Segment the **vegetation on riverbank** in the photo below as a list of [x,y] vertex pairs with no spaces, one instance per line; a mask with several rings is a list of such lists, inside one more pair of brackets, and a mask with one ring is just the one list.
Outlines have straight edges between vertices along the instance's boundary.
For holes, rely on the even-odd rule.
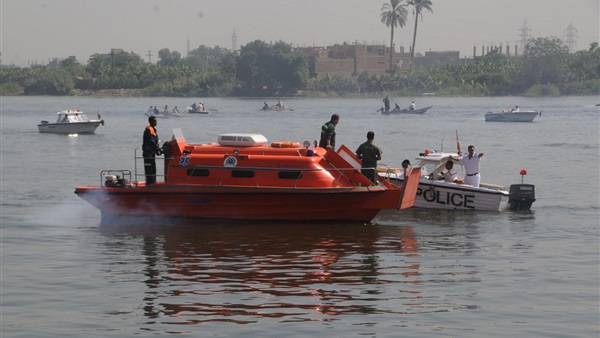
[[431,67],[417,67],[406,73],[398,72],[387,75],[358,74],[350,79],[325,74],[315,75],[311,73],[308,55],[281,41],[273,44],[257,40],[242,47],[237,53],[219,47],[211,48],[201,46],[183,58],[178,52],[161,49],[157,63],[145,62],[139,55],[125,52],[111,55],[93,54],[84,66],[73,57],[55,61],[43,66],[20,67],[0,66],[0,95],[71,95],[104,96],[232,97],[299,96],[361,96],[378,95],[411,96],[434,92],[438,96],[484,96],[515,95],[538,96],[575,95],[598,95],[600,91],[600,49],[595,42],[588,49],[571,53],[559,38],[530,39],[522,57],[509,57],[494,51],[474,61],[460,65],[442,65]]

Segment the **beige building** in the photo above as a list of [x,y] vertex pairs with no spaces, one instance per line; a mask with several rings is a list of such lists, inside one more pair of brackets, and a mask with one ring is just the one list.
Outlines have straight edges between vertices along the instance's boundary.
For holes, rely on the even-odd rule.
[[[390,48],[383,45],[376,45],[345,44],[329,46],[324,48],[302,48],[310,56],[309,65],[312,75],[319,77],[327,74],[344,78],[349,78],[360,74],[366,71],[369,75],[378,74],[383,75],[389,73],[389,58]],[[404,53],[404,49],[402,46],[399,53],[394,51],[393,60],[393,66],[395,70],[401,72],[410,70],[411,58],[410,53]]]

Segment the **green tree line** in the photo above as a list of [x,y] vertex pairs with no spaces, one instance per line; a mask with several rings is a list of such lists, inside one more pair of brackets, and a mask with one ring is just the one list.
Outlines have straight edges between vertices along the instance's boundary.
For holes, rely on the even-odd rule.
[[140,56],[130,52],[91,55],[86,64],[79,63],[74,57],[53,61],[48,64],[25,67],[0,66],[0,95],[72,95],[81,91],[93,93],[105,90],[128,90],[136,95],[151,96],[196,97],[324,95],[380,95],[387,92],[396,95],[413,95],[426,92],[434,92],[438,95],[461,95],[482,96],[505,95],[597,95],[600,91],[600,49],[595,41],[588,49],[571,53],[558,37],[530,39],[521,57],[510,57],[494,51],[462,65],[440,65],[432,67],[415,67],[407,72],[393,72],[383,75],[361,73],[347,79],[327,74],[312,75],[308,55],[284,42],[269,43],[257,40],[242,46],[238,52],[216,47],[201,46],[184,57],[178,52],[165,49],[159,50],[157,63],[145,62]]

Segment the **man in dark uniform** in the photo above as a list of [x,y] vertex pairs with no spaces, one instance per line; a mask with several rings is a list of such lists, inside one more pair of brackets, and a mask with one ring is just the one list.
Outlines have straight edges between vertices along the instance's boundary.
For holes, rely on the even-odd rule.
[[374,183],[377,183],[377,173],[376,169],[377,165],[377,161],[382,158],[380,149],[373,143],[374,139],[374,132],[370,130],[367,134],[367,141],[360,145],[356,151],[356,154],[362,162],[361,167],[361,172]]
[[339,115],[334,114],[331,116],[331,120],[322,125],[321,134],[319,145],[319,147],[326,148],[335,148],[335,128],[339,121]]
[[157,122],[157,118],[154,116],[150,116],[148,120],[150,125],[145,128],[143,136],[143,144],[142,146],[144,162],[144,169],[146,177],[146,186],[150,185],[156,182],[156,165],[155,156],[162,153],[159,146],[159,141],[156,129]]

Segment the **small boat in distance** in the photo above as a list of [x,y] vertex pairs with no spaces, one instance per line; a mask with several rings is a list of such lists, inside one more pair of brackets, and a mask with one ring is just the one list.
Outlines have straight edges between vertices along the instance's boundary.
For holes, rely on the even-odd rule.
[[[96,120],[90,120],[84,113],[77,109],[78,110],[66,110],[57,113],[57,119],[55,123],[51,123],[47,121],[42,120],[38,127],[39,132],[44,133],[75,134],[93,134],[99,125],[104,125],[104,120],[99,118]],[[99,112],[97,116],[100,116]]]
[[[447,182],[441,174],[443,171],[447,171],[445,167],[447,161],[451,160],[456,168],[460,167],[459,172],[463,169],[462,164],[454,159],[458,157],[458,153],[431,152],[427,150],[416,158],[417,166],[421,167],[421,176],[414,207],[418,208],[437,209],[475,210],[480,211],[529,210],[535,199],[534,185],[528,184],[523,184],[523,176],[527,174],[526,170],[521,170],[521,184],[512,184],[509,189],[501,185],[486,183],[480,183],[480,187],[476,187],[462,183],[462,179],[457,181],[461,183]],[[402,185],[404,180],[402,172],[397,169],[380,166],[378,170],[379,176],[388,179],[393,183]]]
[[270,106],[265,102],[264,103],[263,107],[259,110],[264,111],[283,111],[288,110],[293,111],[293,109],[283,105],[280,100],[279,102],[274,105]]
[[485,121],[488,122],[532,122],[536,116],[541,115],[541,112],[530,110],[532,111],[510,110],[506,109],[499,113],[487,112],[485,115]]
[[381,111],[382,114],[395,114],[399,113],[410,114],[422,114],[429,110],[433,106],[430,106],[419,109],[412,109],[408,108],[400,109],[395,108],[391,110],[386,111],[382,108],[381,108],[377,111]]
[[[164,157],[164,180],[148,185],[143,181],[132,181],[130,170],[103,170],[100,174],[100,185],[76,187],[75,194],[101,210],[102,223],[147,222],[167,218],[171,219],[261,221],[271,220],[292,221],[318,221],[329,220],[370,222],[382,209],[406,209],[414,204],[421,169],[415,166],[406,172],[407,183],[397,186],[381,178],[376,185],[361,173],[360,162],[354,153],[343,145],[337,150],[312,147],[308,140],[302,146],[297,142],[268,142],[264,136],[259,134],[221,134],[216,143],[188,143],[180,129],[173,129],[173,138],[162,145]],[[135,161],[143,159],[136,148]]]
[[207,114],[210,112],[203,107],[197,106],[195,108],[191,106],[186,108],[188,113],[199,114]]

